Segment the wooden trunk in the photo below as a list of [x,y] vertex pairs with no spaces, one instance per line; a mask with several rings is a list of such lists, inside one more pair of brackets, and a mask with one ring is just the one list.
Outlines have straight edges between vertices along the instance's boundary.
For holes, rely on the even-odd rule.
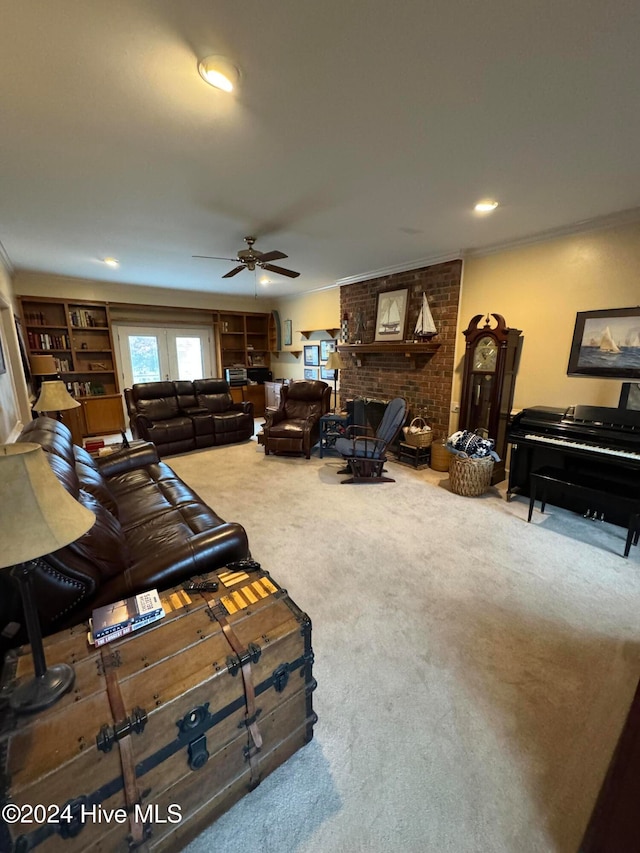
[[[4,709],[0,737],[2,802],[17,807],[21,820],[11,823],[13,812],[3,812],[0,821],[0,850],[16,853],[33,849],[74,853],[81,851],[178,850],[312,738],[316,717],[312,708],[312,679],[311,621],[260,567],[208,575],[207,580],[219,580],[218,592],[186,592],[179,587],[161,596],[167,614],[161,621],[97,649],[87,643],[87,624],[45,639],[46,663],[65,662],[72,664],[76,673],[74,688],[50,708],[37,714],[18,716]],[[24,647],[6,657],[3,690],[5,697],[13,681],[33,674],[29,647]],[[131,781],[127,797],[123,779],[129,771]]]

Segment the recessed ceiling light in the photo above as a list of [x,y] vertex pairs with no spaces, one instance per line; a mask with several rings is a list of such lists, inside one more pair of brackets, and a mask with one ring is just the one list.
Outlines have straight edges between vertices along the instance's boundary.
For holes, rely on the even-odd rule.
[[237,84],[239,76],[238,69],[225,57],[217,55],[210,55],[201,60],[198,65],[198,70],[201,76],[206,82],[215,87],[227,92],[232,92]]
[[498,202],[493,200],[484,200],[479,202],[475,205],[474,210],[479,213],[488,213],[493,211],[498,207]]
[[103,260],[104,263],[109,266],[115,268],[119,267],[120,263],[116,258],[112,257],[105,257]]
[[265,285],[271,284],[270,283],[270,279],[266,277],[262,277],[260,280],[260,284]]

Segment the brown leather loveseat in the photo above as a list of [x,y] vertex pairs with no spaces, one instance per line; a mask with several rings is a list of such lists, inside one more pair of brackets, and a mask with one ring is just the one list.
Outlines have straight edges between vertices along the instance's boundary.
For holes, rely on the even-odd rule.
[[[39,560],[35,578],[35,594],[43,631],[47,634],[81,622],[91,615],[93,608],[151,588],[165,589],[196,575],[250,556],[246,532],[240,524],[225,522],[159,458],[155,447],[147,442],[97,459],[72,443],[71,434],[65,425],[52,418],[39,417],[25,427],[17,441],[35,442],[43,448],[52,469],[67,491],[97,517],[94,526],[77,541]],[[22,623],[21,608],[18,613],[7,612],[9,599],[14,599],[14,609],[19,607],[19,597],[7,585],[7,573],[2,573],[3,589],[0,593],[0,632],[10,621]],[[12,639],[12,646],[27,640],[22,631]]]
[[243,441],[252,437],[254,430],[253,402],[233,402],[228,383],[224,380],[215,378],[190,381],[170,381],[135,384],[124,391],[133,436],[155,443],[160,456],[186,452],[194,449]]

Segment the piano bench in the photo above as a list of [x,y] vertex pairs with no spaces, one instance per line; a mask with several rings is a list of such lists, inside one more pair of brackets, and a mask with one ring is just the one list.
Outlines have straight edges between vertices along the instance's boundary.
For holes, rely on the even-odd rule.
[[550,486],[560,486],[564,492],[578,496],[584,501],[587,512],[592,511],[594,519],[599,512],[603,521],[605,511],[613,508],[628,515],[627,534],[624,553],[624,558],[628,557],[631,545],[637,545],[640,538],[640,488],[618,483],[608,482],[604,485],[602,480],[580,472],[569,471],[559,468],[546,466],[530,473],[530,498],[527,522],[531,521],[535,500],[539,495],[541,502],[541,512],[544,513]]

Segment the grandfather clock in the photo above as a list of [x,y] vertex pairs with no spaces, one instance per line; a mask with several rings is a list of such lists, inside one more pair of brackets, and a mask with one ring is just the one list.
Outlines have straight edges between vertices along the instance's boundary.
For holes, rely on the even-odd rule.
[[464,333],[466,340],[459,425],[459,429],[478,431],[484,436],[495,440],[495,449],[501,460],[495,464],[491,483],[497,483],[505,479],[505,459],[507,448],[507,429],[513,402],[516,375],[522,343],[521,330],[508,328],[503,317],[498,314],[490,314],[497,321],[495,326],[491,325],[490,315],[486,316],[484,326],[480,326],[483,315],[474,316]]

